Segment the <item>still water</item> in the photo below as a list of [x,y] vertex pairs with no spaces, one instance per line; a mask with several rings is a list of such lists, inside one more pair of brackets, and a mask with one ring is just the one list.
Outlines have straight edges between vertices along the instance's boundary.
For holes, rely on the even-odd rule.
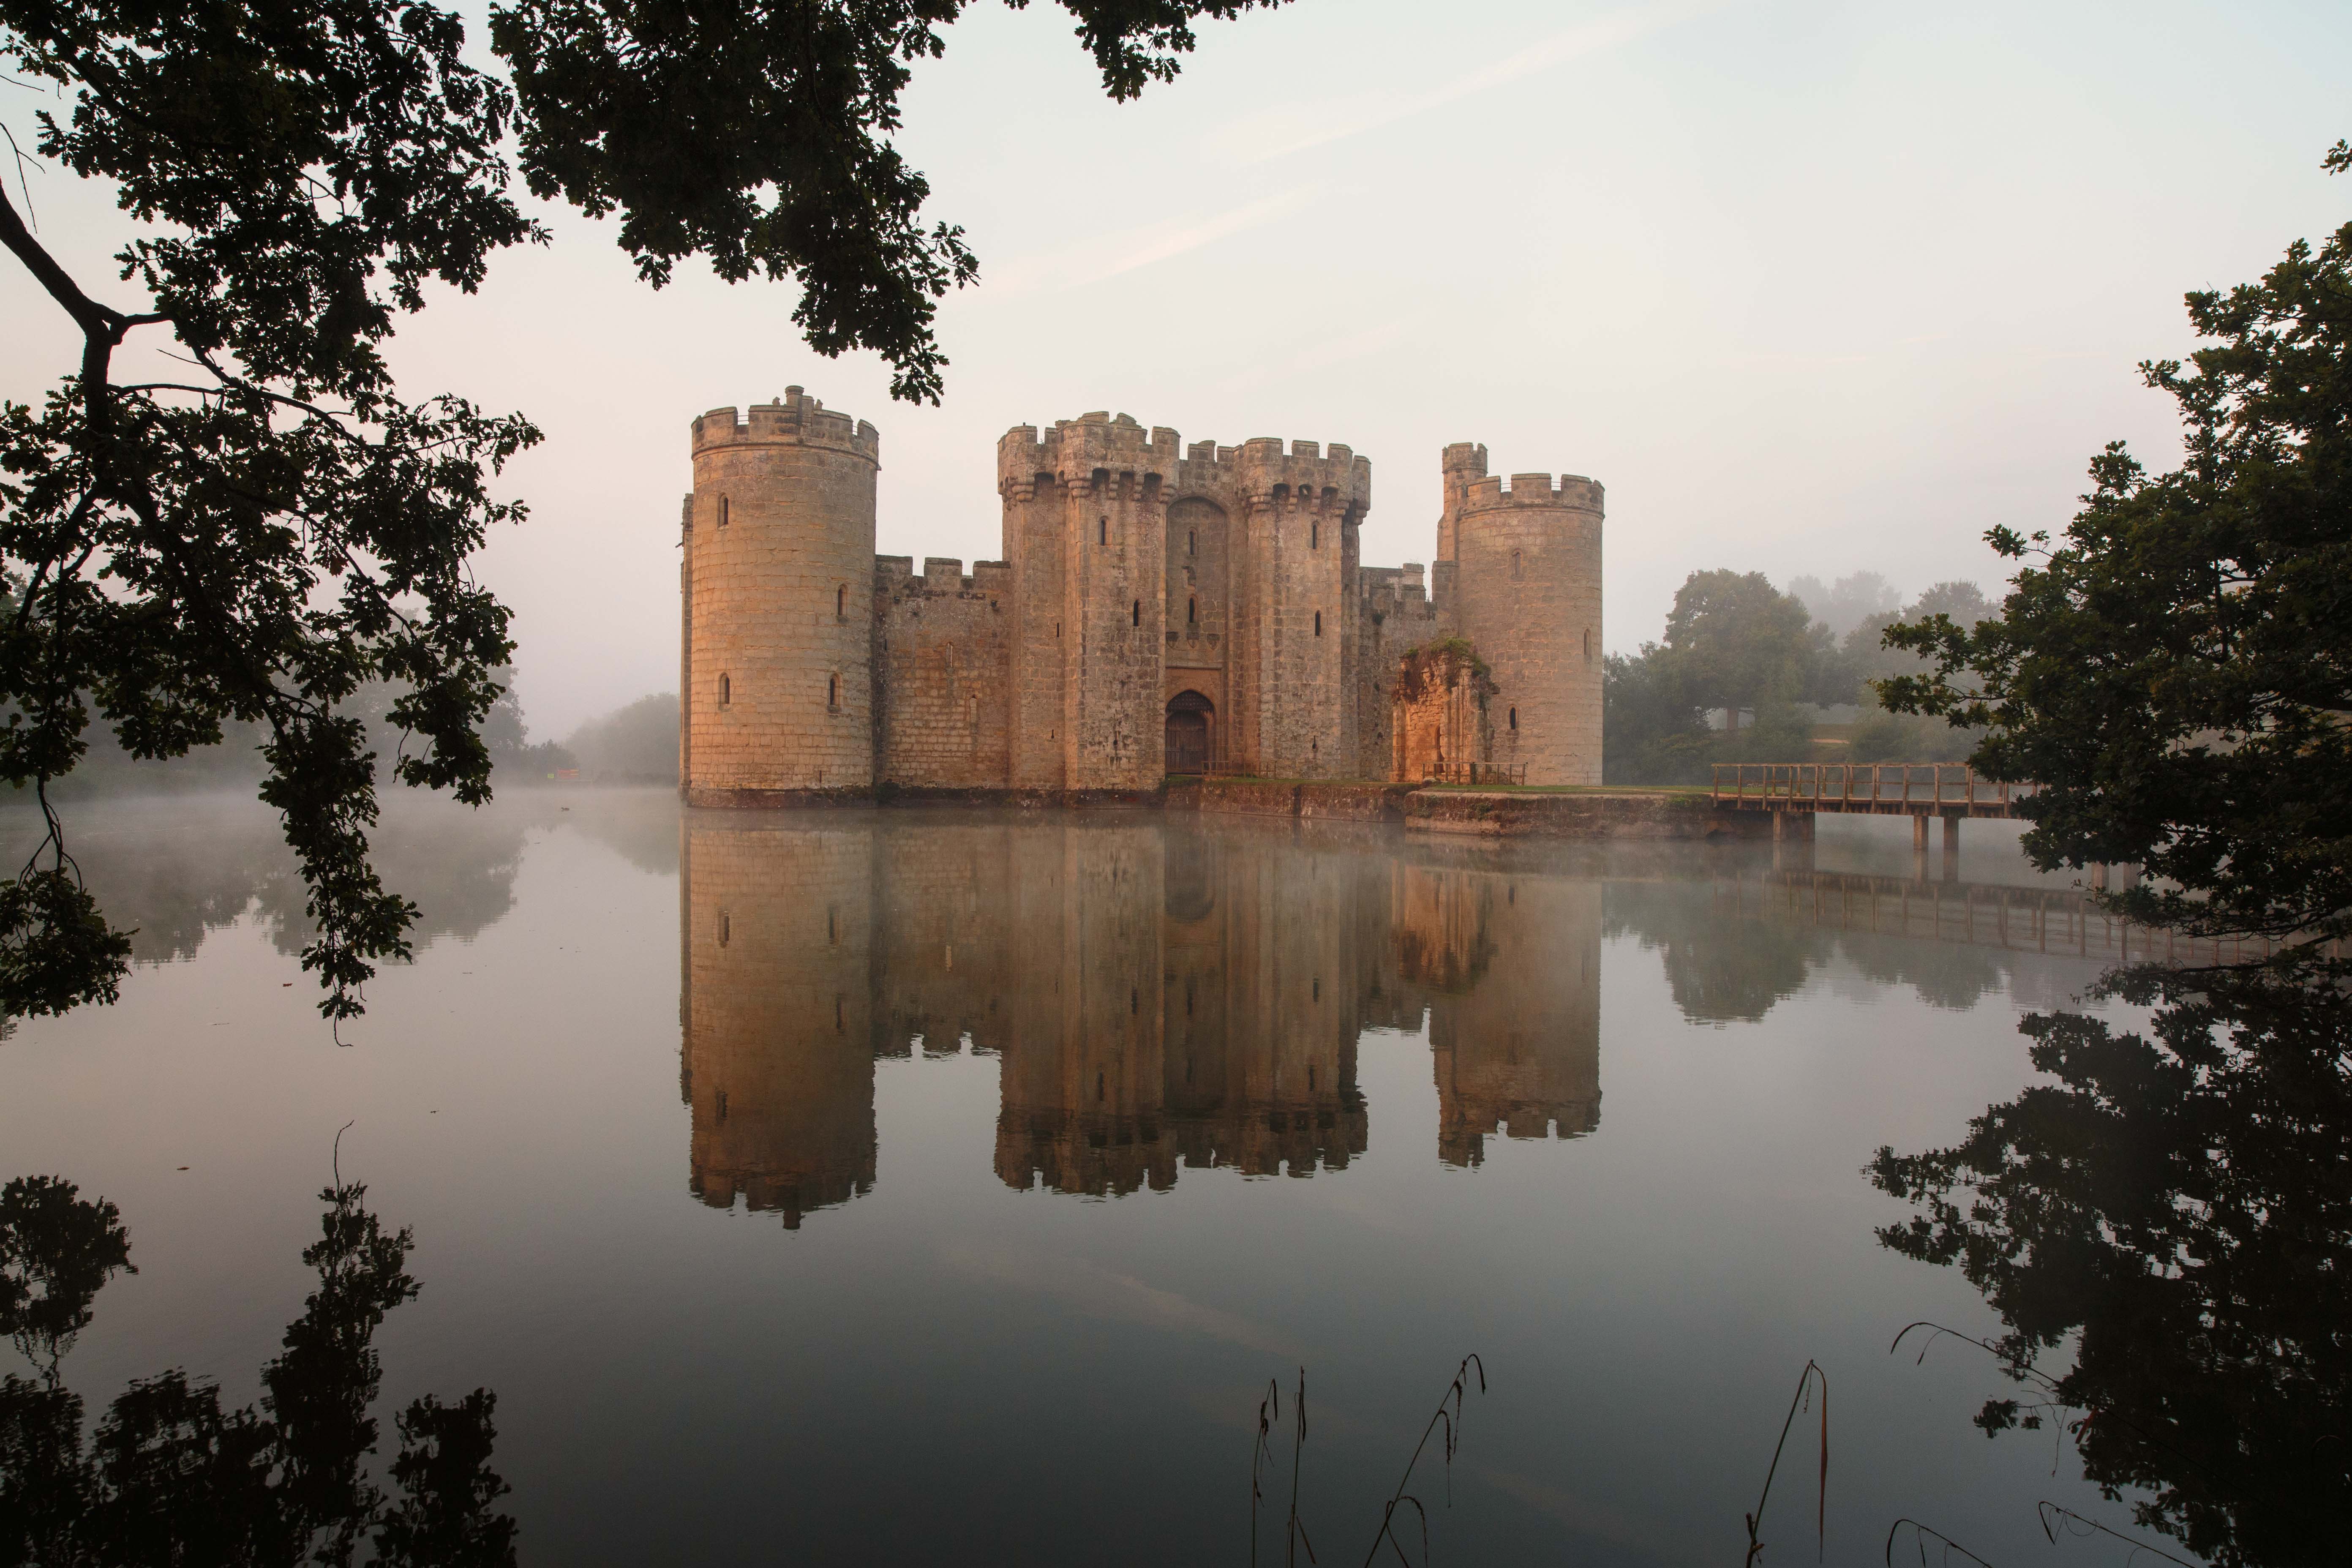
[[[379,1469],[400,1446],[394,1417],[419,1396],[495,1393],[495,1455],[522,1562],[1248,1562],[1252,1447],[1268,1381],[1283,1385],[1260,1552],[1281,1552],[1296,1382],[1307,1379],[1298,1512],[1321,1563],[1357,1562],[1461,1357],[1482,1357],[1450,1471],[1434,1442],[1413,1476],[1438,1562],[1735,1562],[1801,1367],[1817,1360],[1830,1384],[1827,1559],[1874,1562],[1898,1516],[1923,1519],[1994,1562],[2119,1563],[2115,1542],[2043,1539],[2039,1499],[2125,1527],[2131,1498],[2104,1501],[2053,1430],[1986,1439],[1969,1417],[2014,1386],[1968,1346],[1889,1355],[1896,1331],[1920,1318],[1989,1336],[2001,1322],[1958,1272],[1897,1256],[1876,1235],[1912,1214],[1864,1174],[1875,1151],[1937,1148],[2033,1079],[2020,1015],[2080,1004],[2113,939],[1989,833],[1973,833],[1956,881],[1916,879],[1903,824],[1829,824],[1803,866],[1753,846],[1492,847],[1239,819],[890,813],[687,814],[665,794],[530,792],[478,813],[403,805],[379,836],[386,879],[423,907],[417,961],[383,973],[338,1049],[299,970],[301,896],[266,815],[226,800],[122,803],[78,809],[73,847],[141,962],[115,1007],[16,1023],[0,1047],[0,1178],[55,1174],[117,1205],[130,1253],[55,1364],[92,1423],[131,1382],[178,1367],[234,1406],[257,1402],[318,1279],[304,1263],[336,1165],[388,1232],[410,1226],[416,1291],[377,1329]],[[1801,1416],[1763,1524],[1771,1562],[1813,1552],[1819,1408]]]

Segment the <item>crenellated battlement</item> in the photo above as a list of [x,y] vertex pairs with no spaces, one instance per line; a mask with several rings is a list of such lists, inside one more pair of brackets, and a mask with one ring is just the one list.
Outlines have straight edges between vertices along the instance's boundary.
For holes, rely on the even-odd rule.
[[750,406],[747,416],[739,422],[737,409],[731,405],[711,410],[692,421],[692,449],[698,455],[711,448],[736,446],[797,445],[853,453],[878,465],[879,436],[874,425],[824,407],[821,400],[805,395],[801,387],[791,386],[781,400]]
[[1298,504],[1356,518],[1370,506],[1370,463],[1344,444],[1294,440],[1287,446],[1279,438],[1257,437],[1231,447],[1201,441],[1191,447],[1177,482],[1181,491],[1211,494],[1229,491],[1258,504]]
[[1010,591],[1012,567],[1005,562],[974,561],[969,574],[964,572],[964,563],[961,559],[924,557],[920,573],[914,572],[912,557],[879,555],[876,556],[876,589],[878,600],[886,601],[916,596],[939,596],[961,594],[1003,595]]
[[1513,474],[1507,488],[1499,476],[1478,479],[1470,484],[1459,510],[1465,519],[1478,512],[1507,507],[1570,510],[1599,514],[1603,510],[1603,486],[1580,475],[1561,475],[1556,489],[1550,473]]
[[1145,428],[1129,415],[1094,411],[1071,420],[1061,420],[1041,433],[1036,426],[1016,426],[1001,437],[998,446],[999,489],[1005,494],[1029,493],[1041,478],[1080,487],[1091,487],[1100,475],[1116,483],[1129,477],[1137,487],[1172,480],[1181,458],[1179,433],[1168,427]]

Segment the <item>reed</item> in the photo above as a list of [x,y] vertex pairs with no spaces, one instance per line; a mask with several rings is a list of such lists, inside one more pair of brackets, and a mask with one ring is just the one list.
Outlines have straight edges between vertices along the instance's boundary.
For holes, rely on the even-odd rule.
[[1802,1372],[1770,1464],[1756,1510],[1746,1516],[1748,1542],[1745,1562],[1751,1568],[1765,1547],[1759,1531],[1781,1454],[1800,1407],[1809,1400],[1813,1385],[1818,1382],[1821,1402],[1819,1482],[1817,1507],[1817,1557],[1825,1559],[1825,1510],[1828,1450],[1829,1391],[1825,1374],[1814,1361],[1809,1360]]

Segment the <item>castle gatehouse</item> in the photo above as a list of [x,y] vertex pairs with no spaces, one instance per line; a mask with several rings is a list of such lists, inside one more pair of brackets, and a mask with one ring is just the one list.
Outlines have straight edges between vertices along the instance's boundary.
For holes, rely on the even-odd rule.
[[1433,564],[1369,568],[1360,562],[1359,530],[1370,504],[1370,462],[1344,446],[1258,438],[1228,447],[1105,413],[1009,431],[997,445],[1003,558],[972,563],[876,555],[879,433],[792,387],[780,402],[708,412],[693,423],[694,485],[683,512],[680,781],[692,804],[756,805],[892,785],[915,789],[1142,793],[1173,773],[1233,772],[1271,778],[1391,780],[1491,777],[1537,784],[1597,784],[1601,780],[1602,487],[1579,476],[1489,476],[1484,446],[1447,446]]

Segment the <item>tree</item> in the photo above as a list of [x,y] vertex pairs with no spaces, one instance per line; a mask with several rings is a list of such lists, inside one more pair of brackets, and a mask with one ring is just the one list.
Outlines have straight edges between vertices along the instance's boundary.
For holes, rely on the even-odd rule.
[[[2152,476],[2116,442],[2091,463],[2093,489],[2060,542],[1997,526],[1987,537],[2003,555],[2024,562],[1998,618],[1963,628],[1948,615],[1893,630],[1889,640],[1933,658],[1935,670],[1883,683],[1886,706],[1991,728],[1971,760],[1990,776],[2042,785],[2026,802],[2026,850],[2042,868],[2100,862],[2142,863],[2153,879],[2109,898],[2127,916],[2214,936],[2253,934],[2289,940],[2288,962],[2343,966],[2325,947],[2352,932],[2352,223],[2316,249],[2299,240],[2259,282],[2186,296],[2190,321],[2210,344],[2180,362],[2143,363],[2146,384],[2174,397],[2184,426],[2186,460],[2176,471]],[[2334,174],[2352,166],[2352,146],[2340,142],[2325,162]]]
[[[706,256],[722,277],[792,279],[802,289],[796,320],[819,353],[871,348],[895,366],[894,395],[937,401],[945,361],[931,333],[937,300],[978,275],[958,228],[919,221],[929,185],[888,144],[911,62],[942,53],[941,31],[971,0],[755,0],[711,8],[538,0],[492,9],[491,35],[512,86],[465,63],[459,17],[423,1],[0,0],[0,51],[12,73],[68,92],[70,110],[39,115],[37,150],[83,177],[110,181],[141,232],[117,256],[134,297],[110,303],[68,273],[0,192],[0,240],[82,334],[79,365],[39,406],[0,405],[0,778],[35,791],[48,837],[0,896],[0,1012],[43,1013],[114,997],[128,950],[79,880],[46,786],[75,767],[94,710],[134,757],[177,756],[240,723],[264,730],[262,797],[278,810],[305,880],[317,936],[304,952],[331,1018],[353,1016],[376,959],[406,957],[415,906],[383,885],[367,855],[378,805],[361,693],[377,680],[397,691],[383,716],[411,738],[390,769],[400,782],[486,800],[491,760],[479,731],[511,650],[508,613],[466,570],[489,527],[524,518],[521,503],[492,500],[488,481],[540,432],[447,394],[409,402],[393,384],[381,347],[432,281],[472,290],[499,249],[550,238],[512,200],[509,147],[532,191],[619,218],[618,239],[656,287],[682,257]],[[1117,100],[1174,74],[1197,16],[1229,17],[1280,0],[1060,0]],[[167,381],[120,382],[112,360],[130,334],[167,329],[190,369]]]
[[1906,608],[1867,617],[1848,633],[1837,656],[1840,670],[1835,682],[1850,700],[1857,700],[1865,708],[1852,734],[1848,753],[1854,762],[1905,762],[1935,763],[1965,761],[1981,740],[1981,732],[1915,714],[1890,712],[1877,703],[1877,683],[1898,676],[1921,674],[1930,667],[1920,655],[1886,642],[1889,628],[1945,614],[1962,626],[1993,616],[1993,606],[1976,584],[1959,580],[1934,584]]
[[1803,603],[1775,589],[1763,574],[1717,570],[1692,573],[1677,592],[1665,626],[1664,645],[1697,707],[1726,709],[1728,727],[1737,728],[1738,713],[1800,700],[1810,689],[1828,646],[1828,631],[1815,626]]
[[1610,784],[1658,784],[1704,777],[1709,733],[1669,652],[1656,643],[1644,643],[1637,656],[1608,655],[1603,664],[1603,778]]
[[1864,570],[1841,578],[1832,584],[1825,584],[1820,577],[1802,574],[1790,582],[1788,593],[1803,603],[1811,616],[1826,626],[1833,638],[1843,638],[1868,617],[1889,615],[1899,607],[1901,595],[1881,574]]

